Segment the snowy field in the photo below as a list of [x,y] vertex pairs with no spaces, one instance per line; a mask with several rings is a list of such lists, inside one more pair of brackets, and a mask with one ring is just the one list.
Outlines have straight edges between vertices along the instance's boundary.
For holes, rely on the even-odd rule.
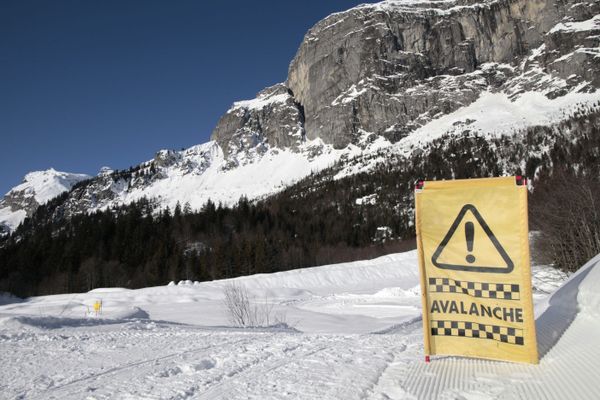
[[[600,268],[595,268],[599,256],[570,279],[550,267],[534,267],[535,298],[541,363],[537,366],[449,357],[434,357],[430,364],[424,364],[416,251],[371,260],[235,279],[236,284],[245,286],[258,304],[268,303],[271,313],[286,324],[260,329],[232,329],[223,302],[223,289],[230,281],[203,283],[188,282],[138,290],[100,289],[88,293],[38,297],[20,301],[7,297],[0,298],[0,399],[411,399],[415,398],[464,399],[600,398],[600,380],[596,377],[600,364]],[[102,300],[102,316],[92,316],[94,302]]]

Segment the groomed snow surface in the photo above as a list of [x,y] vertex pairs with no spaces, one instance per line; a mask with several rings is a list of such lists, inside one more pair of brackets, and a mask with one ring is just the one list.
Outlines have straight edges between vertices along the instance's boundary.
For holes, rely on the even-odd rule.
[[[4,296],[0,301],[0,352],[3,361],[0,370],[0,397],[8,399],[370,399],[543,399],[600,399],[600,380],[596,379],[600,364],[600,272],[598,256],[563,284],[566,277],[550,267],[534,267],[533,277],[541,362],[537,366],[451,357],[434,357],[429,365],[423,362],[423,342],[416,252],[408,252],[365,261],[204,283],[186,281],[140,290],[97,289],[88,293],[38,297],[24,300]],[[243,329],[231,327],[223,305],[223,288],[232,282],[247,288],[256,303],[268,302],[274,315],[286,322],[270,328]],[[100,299],[103,304],[102,316],[93,316],[92,304]]]

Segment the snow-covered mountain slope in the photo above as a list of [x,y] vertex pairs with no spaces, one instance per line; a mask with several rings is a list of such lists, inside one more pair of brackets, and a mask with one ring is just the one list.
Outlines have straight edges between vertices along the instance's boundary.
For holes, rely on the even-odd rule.
[[[540,92],[530,91],[511,96],[507,93],[488,91],[484,91],[476,101],[451,113],[439,117],[412,132],[394,144],[364,151],[350,163],[338,165],[335,177],[339,179],[358,173],[370,172],[376,166],[390,161],[395,156],[409,161],[416,154],[420,155],[430,151],[429,146],[435,141],[453,138],[477,138],[490,141],[506,138],[522,150],[519,165],[523,170],[529,158],[538,157],[549,157],[556,139],[550,136],[544,138],[545,143],[527,144],[527,130],[534,128],[545,127],[552,130],[567,132],[563,125],[568,126],[575,116],[586,116],[598,114],[600,110],[600,91],[589,93],[573,91],[559,98],[549,98]],[[573,129],[565,135],[570,138],[569,142],[575,143],[586,135],[579,136],[577,130]],[[500,165],[507,165],[507,159],[498,151],[498,160]],[[511,170],[503,172],[510,174]],[[492,149],[497,145],[491,144]]]
[[[209,200],[229,206],[234,204],[243,196],[253,200],[273,195],[309,175],[335,165],[338,179],[360,172],[366,172],[376,165],[388,162],[392,156],[410,159],[416,151],[423,151],[432,141],[448,135],[496,138],[502,135],[512,137],[533,126],[550,126],[570,120],[575,114],[590,114],[600,112],[600,91],[589,93],[570,92],[558,98],[549,98],[539,92],[530,91],[512,95],[502,92],[484,91],[476,101],[449,114],[439,116],[395,143],[369,132],[360,132],[360,139],[339,150],[319,139],[306,140],[294,148],[281,148],[264,143],[226,156],[218,143],[213,141],[181,151],[162,150],[152,159],[131,170],[102,174],[76,189],[66,200],[64,206],[65,215],[93,211],[131,202],[146,197],[162,207],[174,208],[179,203],[182,207],[187,203],[194,209],[199,209]],[[552,148],[551,144],[545,144],[548,150]]]
[[[600,365],[600,347],[597,343],[600,273],[598,256],[568,279],[551,267],[533,267],[534,298],[541,359],[539,366],[450,357],[433,357],[430,364],[424,364],[416,251],[365,261],[203,283],[184,282],[140,290],[97,289],[87,293],[48,296],[25,299],[6,298],[0,309],[0,350],[4,357],[1,371],[2,393],[8,397],[56,399],[95,398],[302,399],[384,399],[493,398],[596,399],[600,394],[600,385],[595,375]],[[223,306],[223,288],[232,282],[247,288],[255,305],[267,304],[287,324],[272,328],[250,329],[231,328]],[[93,317],[92,304],[100,299],[104,305],[102,315]]]
[[197,210],[209,200],[226,205],[233,205],[243,196],[254,199],[273,194],[300,179],[335,163],[342,154],[355,154],[357,149],[335,150],[318,140],[303,143],[297,151],[266,147],[260,155],[254,151],[247,154],[245,159],[238,155],[234,166],[231,158],[226,158],[218,144],[213,141],[181,151],[162,150],[158,152],[154,159],[139,165],[132,171],[115,171],[105,168],[94,178],[87,175],[59,172],[52,169],[27,174],[22,184],[11,189],[0,201],[0,233],[13,231],[26,217],[31,215],[38,207],[62,193],[71,190],[75,183],[88,180],[66,199],[66,214],[88,212],[138,200],[143,197],[151,199],[163,207],[174,208],[178,202],[182,206],[187,203]]
[[28,173],[21,184],[11,189],[0,201],[0,234],[2,230],[2,226],[9,230],[14,230],[22,221],[26,217],[31,215],[39,205],[43,204],[64,192],[69,190],[77,183],[90,178],[90,176],[83,174],[76,174],[57,171],[52,168],[47,170]]
[[75,189],[66,200],[63,206],[66,215],[82,212],[88,212],[120,204],[127,204],[145,197],[156,203],[161,207],[168,207],[172,210],[178,203],[183,207],[187,204],[193,209],[198,210],[209,200],[229,206],[236,204],[243,195],[252,200],[271,195],[307,176],[332,165],[343,157],[360,154],[360,149],[354,145],[342,150],[336,150],[317,139],[303,143],[295,150],[266,146],[259,153],[255,148],[243,155],[238,154],[232,166],[232,157],[226,157],[218,144],[213,141],[181,151],[164,150],[157,153],[154,159],[141,164],[134,169],[101,176]]

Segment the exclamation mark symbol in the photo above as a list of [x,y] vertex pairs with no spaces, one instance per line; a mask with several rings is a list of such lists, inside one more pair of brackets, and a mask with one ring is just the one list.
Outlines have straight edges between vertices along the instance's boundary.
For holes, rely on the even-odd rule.
[[[468,252],[470,253],[473,251],[474,237],[474,224],[471,222],[466,222],[465,225],[465,234]],[[476,258],[472,254],[468,254],[466,257],[466,262],[471,263],[475,262]]]

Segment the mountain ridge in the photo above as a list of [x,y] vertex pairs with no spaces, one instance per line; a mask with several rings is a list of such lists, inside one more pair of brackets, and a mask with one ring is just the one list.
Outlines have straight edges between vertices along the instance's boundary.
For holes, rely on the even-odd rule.
[[[335,164],[343,166],[335,175],[336,179],[369,169],[378,153],[380,163],[397,153],[409,159],[428,149],[427,144],[446,135],[492,138],[507,134],[521,140],[517,134],[533,126],[548,126],[572,119],[576,113],[595,113],[600,103],[600,2],[496,0],[478,2],[469,0],[426,1],[389,0],[378,3],[365,4],[327,16],[308,31],[291,63],[287,81],[261,90],[254,99],[235,102],[217,123],[209,142],[180,151],[161,150],[150,160],[123,171],[106,172],[79,185],[66,196],[60,215],[65,216],[105,209],[147,197],[163,208],[187,203],[195,210],[210,200],[232,206],[243,196],[252,200],[270,196],[309,176]],[[9,225],[0,214],[0,224],[12,231],[18,218],[13,218]],[[32,212],[27,210],[20,220]]]

